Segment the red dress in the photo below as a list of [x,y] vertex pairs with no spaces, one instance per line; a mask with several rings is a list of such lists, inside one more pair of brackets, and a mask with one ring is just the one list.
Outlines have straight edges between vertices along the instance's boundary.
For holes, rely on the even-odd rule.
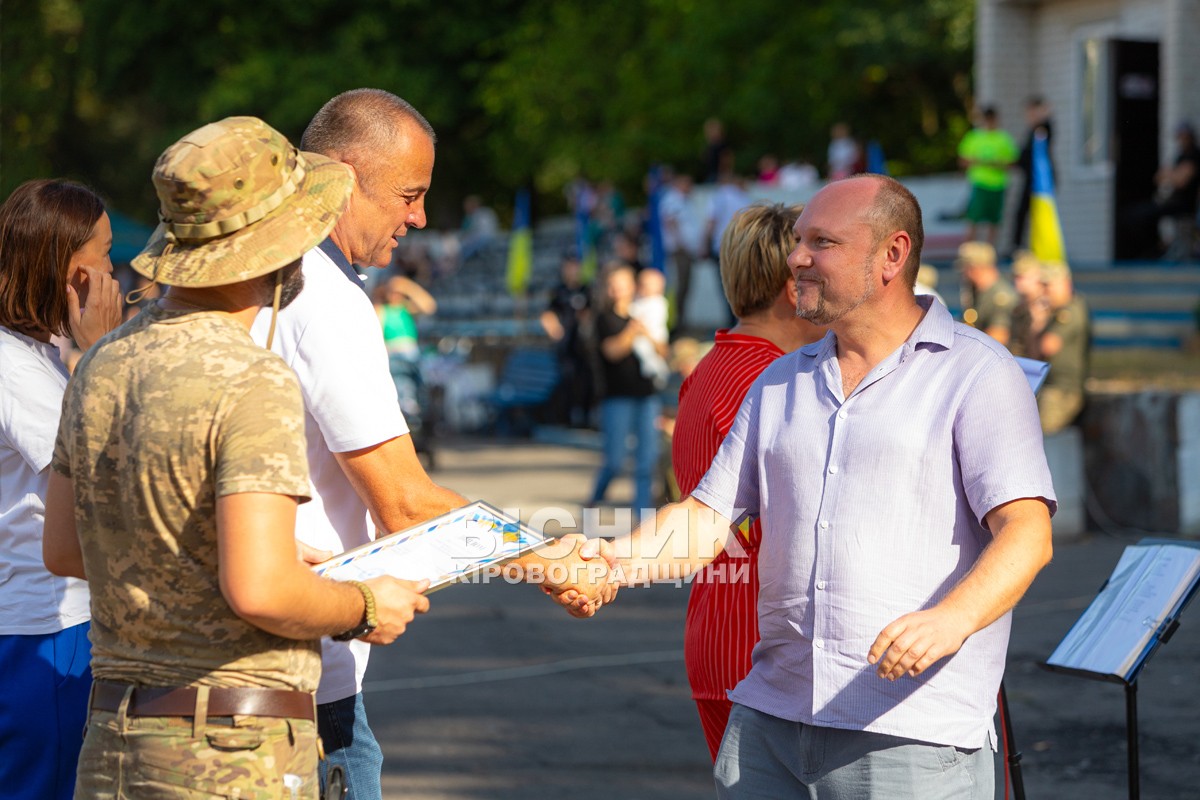
[[[756,605],[759,585],[756,558],[762,533],[758,521],[742,528],[742,541],[748,557],[726,551],[694,578],[687,614],[685,634],[685,663],[711,755],[715,758],[732,706],[726,695],[749,671],[751,650],[758,640]],[[682,385],[672,445],[673,466],[682,496],[687,496],[699,483],[733,424],[741,404],[751,384],[783,351],[765,339],[718,330],[714,346]]]

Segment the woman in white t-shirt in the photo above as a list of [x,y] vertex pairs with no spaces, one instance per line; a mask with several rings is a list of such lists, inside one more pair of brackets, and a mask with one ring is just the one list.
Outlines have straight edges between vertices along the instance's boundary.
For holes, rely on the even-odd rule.
[[73,792],[90,685],[88,632],[89,600],[85,582],[52,576],[44,567],[41,549],[45,491],[68,373],[51,336],[71,336],[82,351],[121,322],[121,295],[111,275],[111,224],[100,199],[86,187],[62,180],[37,180],[20,185],[0,206],[0,673],[5,677],[0,699],[0,793],[12,798],[70,798]]

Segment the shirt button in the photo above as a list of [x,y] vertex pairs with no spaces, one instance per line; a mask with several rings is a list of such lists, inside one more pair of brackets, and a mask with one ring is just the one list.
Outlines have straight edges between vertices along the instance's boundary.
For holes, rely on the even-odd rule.
[[815,647],[819,649],[824,649],[825,645],[824,641],[821,639],[815,639],[814,642]]
[[829,525],[828,521],[826,520],[821,520],[819,523],[819,527],[822,529],[828,529]]
[[816,583],[816,588],[819,590],[824,590],[826,586],[826,585],[825,581],[821,580]]
[[843,420],[847,418],[847,414],[844,410],[838,412],[838,418]]
[[838,471],[838,467],[835,465],[831,465],[827,471],[831,474],[836,474]]

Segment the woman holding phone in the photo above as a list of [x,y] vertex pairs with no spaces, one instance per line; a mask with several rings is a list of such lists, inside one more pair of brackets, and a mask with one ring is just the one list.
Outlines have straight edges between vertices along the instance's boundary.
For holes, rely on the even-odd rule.
[[68,374],[51,336],[71,336],[80,350],[86,350],[121,321],[121,297],[109,257],[112,241],[111,225],[101,200],[85,186],[64,180],[36,180],[20,185],[0,206],[0,673],[6,676],[0,698],[0,783],[6,798],[70,798],[73,792],[91,679],[89,664],[89,599],[84,581],[54,577],[44,567],[41,544],[46,486]]

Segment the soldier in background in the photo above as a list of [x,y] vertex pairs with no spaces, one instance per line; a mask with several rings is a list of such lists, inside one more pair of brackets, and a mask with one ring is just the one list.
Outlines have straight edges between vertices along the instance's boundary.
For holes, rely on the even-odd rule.
[[1007,346],[1011,337],[1012,314],[1017,302],[1017,295],[1011,284],[1001,276],[996,264],[996,254],[993,245],[981,242],[966,242],[960,246],[955,264],[962,277],[963,322],[986,333],[1001,344]]
[[1030,356],[1050,363],[1049,375],[1038,396],[1039,413],[1044,433],[1052,434],[1072,424],[1082,410],[1084,401],[1084,384],[1087,373],[1091,339],[1091,330],[1088,310],[1083,298],[1074,295],[1070,269],[1063,262],[1041,264],[1041,279],[1044,290],[1044,300],[1032,306],[1031,336],[1032,346]]
[[1018,297],[1017,304],[1013,311],[1010,339],[1008,349],[1016,356],[1029,357],[1033,347],[1032,337],[1032,320],[1035,305],[1046,303],[1041,274],[1041,263],[1030,251],[1018,251],[1014,256],[1012,267],[1013,284]]

